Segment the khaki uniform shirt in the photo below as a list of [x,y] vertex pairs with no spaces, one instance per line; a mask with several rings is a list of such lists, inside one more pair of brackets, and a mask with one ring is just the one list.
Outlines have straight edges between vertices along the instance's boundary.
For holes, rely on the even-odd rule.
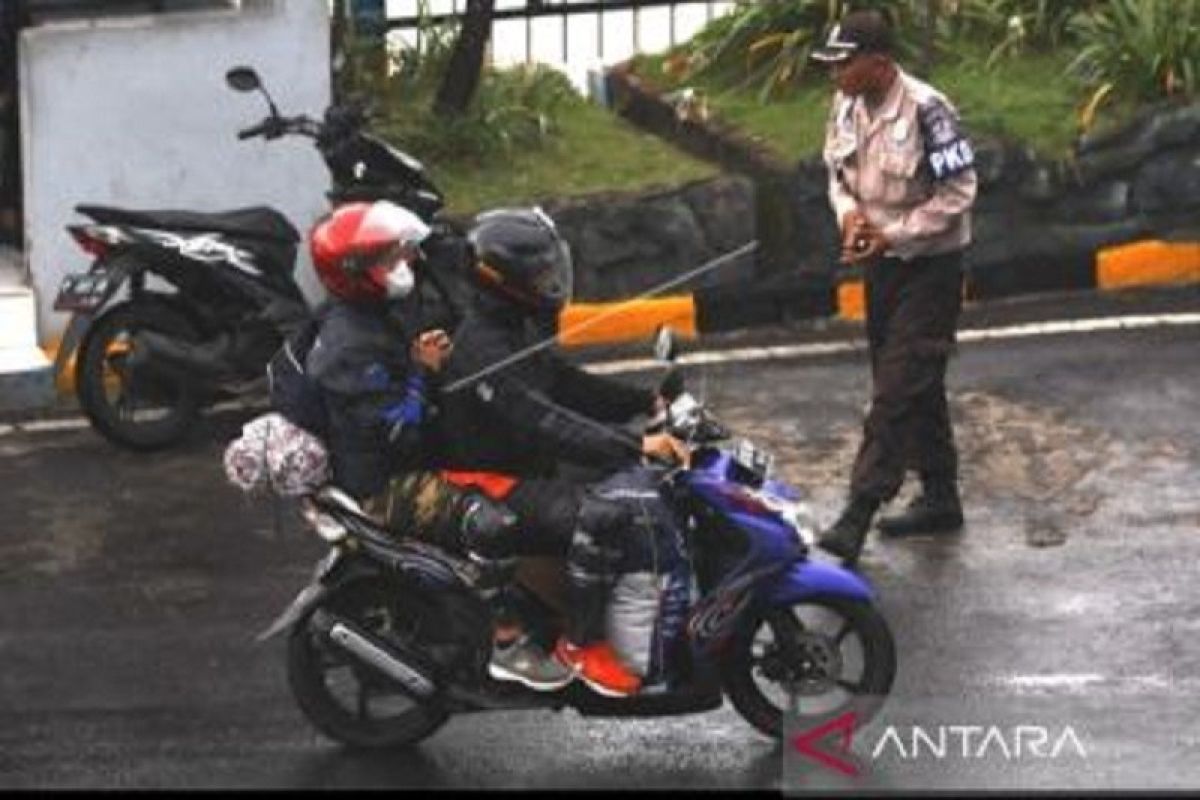
[[847,212],[856,209],[881,230],[891,245],[886,254],[907,260],[964,249],[971,241],[970,209],[977,193],[973,148],[960,128],[957,113],[942,93],[898,69],[897,77],[881,105],[871,113],[864,100],[835,93],[823,153],[830,177],[829,196],[839,224]]

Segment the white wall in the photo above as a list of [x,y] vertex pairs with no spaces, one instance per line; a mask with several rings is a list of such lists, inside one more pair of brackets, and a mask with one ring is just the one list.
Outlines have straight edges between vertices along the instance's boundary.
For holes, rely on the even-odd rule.
[[[226,70],[237,63],[255,66],[283,114],[321,114],[330,100],[329,20],[326,0],[243,0],[241,10],[181,12],[130,17],[57,22],[24,30],[20,44],[27,254],[39,308],[39,339],[44,346],[60,334],[68,318],[50,309],[62,275],[86,269],[90,261],[64,230],[66,224],[84,219],[72,210],[78,203],[210,211],[265,204],[280,210],[303,234],[326,206],[323,193],[330,182],[322,161],[308,140],[288,138],[267,143],[260,139],[238,142],[235,132],[259,121],[267,109],[260,95],[235,93],[223,82]],[[304,247],[296,275],[307,293],[317,290]]]

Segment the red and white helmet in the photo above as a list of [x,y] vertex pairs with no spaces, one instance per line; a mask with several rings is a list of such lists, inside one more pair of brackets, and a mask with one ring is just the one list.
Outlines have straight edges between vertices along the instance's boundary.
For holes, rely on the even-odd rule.
[[430,235],[431,228],[413,212],[388,201],[351,203],[338,207],[314,226],[310,234],[310,248],[316,274],[330,294],[347,301],[369,303],[402,298],[412,292],[416,281],[412,266],[422,257],[418,246]]

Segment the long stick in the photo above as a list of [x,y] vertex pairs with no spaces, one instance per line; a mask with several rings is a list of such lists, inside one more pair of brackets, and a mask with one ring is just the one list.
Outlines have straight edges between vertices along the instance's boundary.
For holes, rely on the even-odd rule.
[[471,383],[505,368],[555,344],[559,335],[573,334],[586,329],[621,312],[626,306],[643,300],[687,282],[703,274],[716,269],[742,256],[752,252],[758,247],[758,240],[753,240],[739,248],[709,261],[697,268],[652,288],[628,300],[618,304],[607,311],[578,324],[555,336],[546,339],[517,352],[473,374],[448,384],[442,391],[448,393],[458,391]]

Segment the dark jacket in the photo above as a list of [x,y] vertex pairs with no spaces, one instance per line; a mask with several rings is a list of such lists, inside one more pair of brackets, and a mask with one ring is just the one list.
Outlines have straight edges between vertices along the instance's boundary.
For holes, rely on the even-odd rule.
[[[652,411],[654,392],[588,373],[566,361],[552,346],[481,377],[455,392],[443,392],[438,398],[437,462],[453,469],[502,472],[525,477],[547,477],[554,474],[559,459],[610,470],[635,462],[640,452],[640,441],[610,423],[622,423]],[[443,386],[474,375],[540,342],[551,333],[505,306],[479,297],[454,334],[454,349],[443,375]]]
[[326,444],[330,453],[334,482],[353,495],[362,498],[381,493],[392,475],[419,467],[423,459],[422,425],[426,417],[426,398],[432,389],[432,378],[422,366],[411,361],[409,351],[414,334],[386,311],[334,301],[321,311],[320,332],[306,360],[307,371],[322,389],[329,417]]

